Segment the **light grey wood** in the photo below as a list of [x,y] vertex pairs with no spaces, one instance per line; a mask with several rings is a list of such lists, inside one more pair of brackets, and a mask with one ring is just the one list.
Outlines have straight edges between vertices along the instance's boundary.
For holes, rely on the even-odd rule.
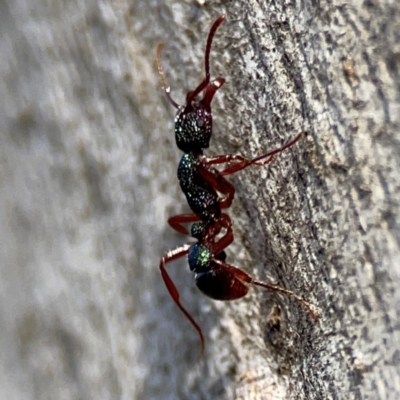
[[[73,1],[18,0],[2,2],[0,16],[0,297],[0,394],[3,399],[393,399],[399,398],[400,222],[400,144],[400,2],[238,1]],[[174,100],[183,103],[186,93],[202,80],[204,47],[209,28],[221,12],[228,16],[216,35],[212,53],[212,74],[228,79],[213,101],[214,131],[209,154],[239,153],[252,157],[279,146],[303,130],[307,136],[265,168],[248,169],[231,178],[238,191],[230,214],[234,222],[235,240],[228,253],[228,261],[263,279],[268,279],[298,293],[321,308],[324,316],[315,324],[296,301],[255,289],[244,300],[223,304],[206,299],[196,289],[184,259],[168,266],[186,305],[203,328],[207,345],[204,359],[197,365],[198,337],[170,299],[159,274],[158,264],[161,254],[187,241],[166,224],[168,216],[188,210],[175,178],[180,155],[173,138],[174,111],[161,92],[154,60],[155,44],[164,41],[163,63]]]

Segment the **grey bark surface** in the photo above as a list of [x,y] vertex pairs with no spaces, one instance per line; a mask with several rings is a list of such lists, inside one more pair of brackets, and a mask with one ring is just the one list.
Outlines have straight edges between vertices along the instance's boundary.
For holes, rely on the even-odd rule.
[[[0,3],[0,46],[0,245],[0,398],[10,399],[399,399],[400,390],[400,172],[400,2],[377,1],[219,1],[75,1],[14,0]],[[228,261],[257,276],[295,291],[322,309],[323,317],[314,324],[302,307],[290,299],[256,289],[238,302],[220,303],[209,300],[197,291],[184,259],[168,266],[186,305],[203,328],[207,343],[205,358],[197,365],[198,337],[170,299],[158,271],[159,256],[188,240],[174,233],[166,222],[170,215],[188,211],[175,176],[180,155],[173,138],[174,111],[161,92],[154,61],[154,49],[161,40],[166,44],[162,59],[173,96],[180,103],[203,76],[203,52],[208,31],[214,19],[223,12],[228,20],[218,29],[212,52],[212,75],[228,79],[213,101],[214,129],[209,155],[239,153],[252,157],[279,146],[302,131],[307,135],[296,146],[277,157],[270,166],[243,171],[231,178],[238,191],[231,213],[236,238],[228,253]]]

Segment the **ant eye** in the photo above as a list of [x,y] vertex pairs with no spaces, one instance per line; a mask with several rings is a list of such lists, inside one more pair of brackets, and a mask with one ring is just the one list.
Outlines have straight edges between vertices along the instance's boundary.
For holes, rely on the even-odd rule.
[[200,120],[198,121],[197,122],[197,126],[201,128],[202,127],[203,127],[205,123],[204,124],[204,120]]

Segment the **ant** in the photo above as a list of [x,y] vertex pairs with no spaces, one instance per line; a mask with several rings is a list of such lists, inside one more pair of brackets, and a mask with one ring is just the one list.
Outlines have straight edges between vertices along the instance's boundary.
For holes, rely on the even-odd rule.
[[[305,306],[315,320],[318,316],[310,304],[294,293],[285,289],[256,280],[240,269],[225,263],[226,257],[224,249],[233,242],[231,218],[220,210],[231,207],[236,188],[223,177],[244,169],[252,165],[265,165],[272,161],[274,156],[292,146],[302,137],[302,133],[280,148],[276,149],[252,159],[247,159],[240,155],[223,155],[207,158],[202,151],[208,147],[212,132],[212,123],[211,102],[216,92],[226,81],[221,76],[211,81],[209,61],[212,41],[217,29],[226,18],[223,14],[213,23],[208,36],[205,53],[205,78],[195,89],[187,93],[185,105],[181,106],[172,99],[161,64],[162,43],[157,46],[156,56],[157,64],[163,88],[169,101],[177,110],[175,121],[175,137],[178,148],[184,152],[178,167],[178,179],[183,192],[193,213],[174,216],[169,218],[168,222],[172,228],[183,234],[189,234],[183,224],[192,223],[191,236],[199,240],[191,244],[186,244],[168,252],[160,261],[160,270],[165,284],[173,300],[198,332],[201,340],[201,355],[204,349],[204,338],[200,327],[179,301],[179,292],[165,269],[166,264],[188,254],[189,267],[195,274],[196,285],[206,295],[217,300],[233,300],[245,296],[248,290],[247,284],[259,286],[294,297]],[[230,165],[220,172],[211,166],[225,163]],[[221,238],[216,240],[222,231],[226,232]],[[220,197],[217,192],[221,193],[225,197]],[[199,94],[203,94],[202,98],[198,99]]]

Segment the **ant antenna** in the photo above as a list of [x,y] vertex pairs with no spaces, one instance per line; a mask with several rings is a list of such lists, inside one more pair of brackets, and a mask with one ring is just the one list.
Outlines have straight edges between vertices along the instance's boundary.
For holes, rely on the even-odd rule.
[[[207,40],[205,52],[205,71],[206,75],[204,79],[198,86],[195,90],[191,91],[187,94],[187,105],[190,105],[192,100],[208,86],[210,82],[210,55],[212,42],[216,32],[219,27],[225,20],[225,15],[221,15],[213,24],[210,30]],[[222,84],[217,78],[217,90]]]
[[160,42],[157,46],[156,51],[156,60],[158,71],[160,76],[161,82],[162,87],[165,92],[167,97],[169,101],[174,107],[178,109],[180,107],[179,104],[174,101],[171,96],[170,92],[170,88],[167,84],[162,66],[161,59],[161,52],[165,44],[161,43]]
[[[210,82],[210,55],[212,42],[216,32],[218,28],[226,18],[225,15],[221,15],[213,24],[210,30],[207,40],[205,54],[205,71],[206,75],[205,78],[198,86],[195,90],[189,92],[187,96],[187,105],[189,105],[194,98],[201,92],[205,89]],[[179,109],[180,105],[172,99],[170,92],[170,88],[167,84],[161,61],[161,53],[164,46],[164,43],[158,43],[156,50],[156,60],[157,66],[161,81],[162,88],[163,88],[169,101],[175,108]],[[215,86],[221,86],[220,82],[217,80]]]
[[321,310],[303,299],[303,298],[291,291],[265,282],[259,281],[253,278],[248,274],[244,271],[236,267],[230,265],[220,260],[214,259],[213,262],[217,265],[223,270],[227,272],[236,278],[250,285],[254,285],[292,297],[295,299],[306,308],[313,320],[319,319],[321,315]]
[[205,65],[206,81],[208,82],[210,79],[210,67],[209,62],[211,49],[212,41],[216,31],[225,19],[225,15],[221,15],[214,23],[211,28],[208,36],[207,41],[205,53]]

